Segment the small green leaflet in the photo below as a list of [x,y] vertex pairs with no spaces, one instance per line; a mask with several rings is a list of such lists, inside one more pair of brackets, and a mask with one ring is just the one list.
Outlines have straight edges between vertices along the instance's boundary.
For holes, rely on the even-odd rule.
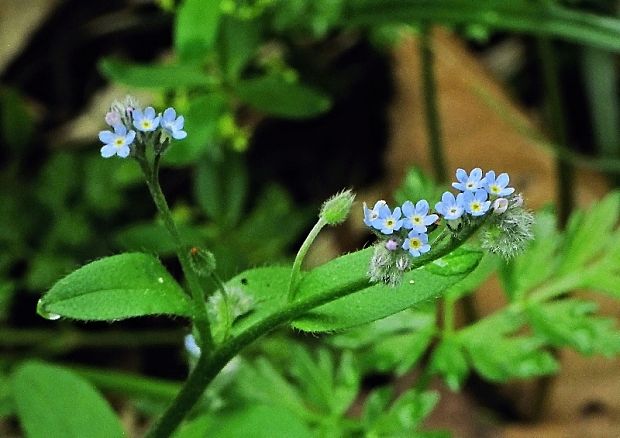
[[154,256],[142,253],[124,253],[95,261],[80,268],[57,282],[39,301],[38,310],[41,315],[50,319],[61,317],[83,320],[117,320],[140,316],[163,314],[185,316],[190,314],[189,300],[181,287]]

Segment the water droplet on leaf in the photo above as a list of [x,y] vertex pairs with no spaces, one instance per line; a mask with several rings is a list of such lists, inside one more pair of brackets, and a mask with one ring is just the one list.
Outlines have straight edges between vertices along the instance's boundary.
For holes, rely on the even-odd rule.
[[40,299],[37,303],[37,313],[42,317],[49,320],[56,320],[60,319],[61,316],[58,314],[48,312],[44,309],[44,305],[42,299]]

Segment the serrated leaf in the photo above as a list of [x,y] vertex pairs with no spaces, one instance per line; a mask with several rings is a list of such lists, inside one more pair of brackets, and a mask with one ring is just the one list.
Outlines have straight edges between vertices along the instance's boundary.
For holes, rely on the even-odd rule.
[[580,269],[590,260],[597,256],[605,246],[611,232],[616,228],[620,214],[620,192],[613,192],[597,203],[587,213],[573,215],[567,228],[565,243],[563,250],[564,258],[559,270],[560,273],[568,273]]
[[331,103],[329,97],[314,88],[301,84],[288,82],[274,74],[251,79],[243,80],[235,85],[234,90],[241,101],[267,114],[287,118],[300,119],[318,116],[330,109]]
[[550,352],[542,349],[544,342],[540,339],[529,337],[516,337],[512,338],[492,337],[485,339],[461,336],[460,340],[468,352],[473,366],[481,375],[490,380],[502,382],[514,378],[528,378],[556,373],[560,367]]
[[511,300],[517,300],[533,288],[542,283],[553,275],[562,257],[557,251],[562,241],[562,237],[557,229],[555,216],[551,211],[537,213],[535,223],[533,227],[534,239],[528,246],[525,252],[509,262],[508,269],[505,268],[501,271],[506,290]]
[[[365,288],[313,310],[293,322],[293,327],[306,331],[330,331],[346,329],[383,318],[430,299],[437,298],[448,288],[464,278],[475,269],[482,255],[480,251],[460,248],[450,254],[406,274],[400,286],[392,287],[382,284],[370,284]],[[370,248],[340,257],[313,270],[301,279],[297,296],[301,299],[327,289],[340,288],[365,278],[373,248]]]
[[439,394],[434,391],[420,392],[413,390],[409,390],[403,394],[393,403],[388,412],[377,419],[369,431],[371,436],[388,436],[392,437],[409,436],[416,436],[411,433],[416,432],[425,417],[429,415],[439,400]]
[[142,253],[126,253],[101,259],[85,265],[57,282],[39,301],[39,309],[42,313],[80,320],[117,320],[140,316],[161,314],[186,316],[190,314],[189,300],[181,287],[154,256]]
[[552,345],[560,347],[569,346],[583,354],[588,355],[597,353],[610,356],[620,351],[620,332],[614,328],[615,324],[614,319],[593,316],[598,307],[596,303],[582,300],[571,299],[562,301],[547,303],[535,306],[531,306],[526,310],[531,323],[537,335],[541,336]]
[[66,369],[38,362],[25,362],[14,372],[12,379],[12,391],[21,424],[28,438],[73,437],[111,438],[125,436],[113,411],[97,391],[85,380]]
[[175,48],[182,59],[193,59],[204,57],[214,44],[218,29],[221,13],[219,0],[184,0],[177,10],[176,20],[174,28],[174,42]]
[[140,64],[118,60],[111,58],[104,58],[99,63],[99,69],[104,76],[118,83],[137,88],[162,89],[175,89],[181,87],[206,87],[214,84],[214,80],[208,76],[198,67],[193,65],[173,64]]

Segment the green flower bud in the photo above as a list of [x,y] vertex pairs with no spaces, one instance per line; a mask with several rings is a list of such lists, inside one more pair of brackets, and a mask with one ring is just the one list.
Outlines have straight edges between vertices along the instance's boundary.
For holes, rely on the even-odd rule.
[[191,247],[189,251],[190,253],[190,264],[192,268],[199,276],[203,277],[207,277],[214,271],[216,267],[216,263],[215,256],[209,251],[195,247]]
[[349,214],[353,203],[355,199],[355,195],[350,189],[339,193],[338,193],[323,203],[319,216],[322,219],[329,225],[337,225],[345,221]]

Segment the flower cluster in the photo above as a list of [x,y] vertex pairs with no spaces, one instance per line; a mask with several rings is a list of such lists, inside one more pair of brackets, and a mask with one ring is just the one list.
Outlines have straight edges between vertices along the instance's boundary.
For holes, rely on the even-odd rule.
[[[462,230],[482,228],[482,247],[507,259],[521,251],[532,237],[530,229],[533,222],[533,215],[522,208],[523,202],[521,195],[514,195],[515,189],[509,186],[509,174],[503,173],[498,175],[492,170],[484,173],[479,167],[468,173],[461,168],[456,171],[457,181],[451,185],[460,192],[455,195],[448,191],[444,192],[440,201],[435,204],[435,213],[431,212],[428,201],[422,200],[415,203],[407,201],[392,211],[384,200],[377,201],[372,210],[364,202],[364,222],[379,238],[370,266],[369,275],[373,282],[381,281],[393,285],[399,283],[404,272],[410,268],[412,260],[430,251],[429,234],[443,221],[452,236],[458,239]],[[441,239],[446,233],[442,233],[435,240]]]
[[131,96],[127,96],[123,102],[114,102],[105,117],[105,121],[113,130],[99,131],[99,139],[104,145],[101,149],[101,157],[108,158],[115,155],[124,158],[130,155],[134,142],[144,145],[153,144],[160,153],[164,151],[164,147],[172,139],[179,140],[184,139],[188,134],[183,130],[184,124],[184,116],[177,116],[174,108],[168,108],[162,113],[157,114],[153,107],[141,108],[137,101]]

